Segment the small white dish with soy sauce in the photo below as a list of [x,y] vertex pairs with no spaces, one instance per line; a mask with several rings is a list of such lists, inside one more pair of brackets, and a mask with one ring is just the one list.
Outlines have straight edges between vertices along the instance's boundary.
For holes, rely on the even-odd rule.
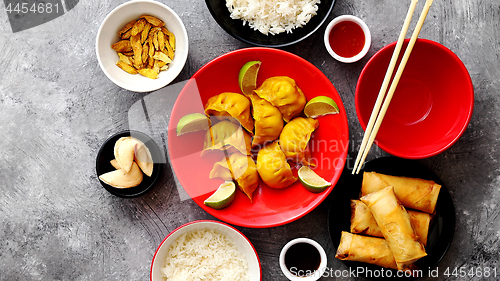
[[280,267],[284,275],[291,281],[316,281],[321,277],[327,268],[327,256],[322,246],[314,240],[307,238],[297,238],[290,241],[282,248],[279,259]]

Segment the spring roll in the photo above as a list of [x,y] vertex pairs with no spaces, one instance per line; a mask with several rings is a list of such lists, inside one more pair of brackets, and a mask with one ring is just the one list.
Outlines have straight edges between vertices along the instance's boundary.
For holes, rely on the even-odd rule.
[[419,259],[427,255],[424,246],[418,241],[417,236],[411,224],[410,217],[402,204],[397,199],[392,186],[389,186],[381,190],[369,194],[362,197],[361,201],[367,205],[381,230],[384,237],[387,241],[396,261],[399,270],[406,270],[408,267]]
[[414,178],[393,176],[372,172],[364,172],[363,177],[361,192],[363,196],[382,189],[388,186],[393,186],[397,199],[407,208],[418,210],[428,213],[433,214],[435,210],[436,205],[441,186],[433,181]]
[[[361,234],[379,237],[384,237],[375,219],[366,204],[359,200],[351,200],[351,226],[350,231],[354,234]],[[432,217],[431,215],[423,212],[412,210],[406,210],[410,216],[411,223],[418,237],[419,243],[420,241],[426,247],[428,234]]]
[[363,262],[372,264],[387,268],[398,269],[398,268],[393,255],[386,240],[382,238],[372,237],[353,234],[343,231],[342,233],[340,242],[335,257],[341,260],[345,260]]
[[351,233],[357,234],[361,234],[378,237],[384,237],[375,219],[371,213],[368,207],[362,201],[358,200],[351,200],[351,222],[350,229]]

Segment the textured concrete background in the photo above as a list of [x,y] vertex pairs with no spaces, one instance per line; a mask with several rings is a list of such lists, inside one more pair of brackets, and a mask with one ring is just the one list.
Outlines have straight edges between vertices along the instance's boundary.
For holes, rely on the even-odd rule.
[[[94,47],[97,29],[108,12],[125,1],[82,0],[66,14],[40,26],[16,33],[12,32],[4,6],[0,4],[0,187],[0,280],[148,280],[150,263],[156,247],[169,232],[183,223],[199,219],[212,218],[177,189],[168,164],[158,185],[149,193],[139,198],[125,200],[111,195],[101,187],[95,173],[95,157],[102,142],[113,133],[129,128],[130,113],[136,103],[148,95],[129,92],[115,86],[102,72],[97,63]],[[440,271],[462,267],[467,270],[488,267],[497,271],[497,278],[465,278],[475,280],[500,280],[500,172],[498,162],[500,158],[500,108],[500,3],[496,0],[435,0],[420,36],[444,44],[462,59],[470,73],[475,88],[475,106],[472,120],[463,137],[452,147],[440,155],[420,161],[435,172],[448,187],[455,205],[457,221],[455,237],[447,254],[439,265]],[[354,97],[355,85],[360,72],[371,55],[397,38],[409,1],[384,0],[370,1],[338,0],[329,19],[344,14],[353,14],[365,20],[372,32],[373,44],[367,57],[357,63],[347,65],[336,62],[329,56],[322,43],[323,25],[317,33],[300,43],[285,49],[310,61],[325,73],[340,93],[348,113],[350,134],[354,144],[359,144],[363,134],[355,113]],[[328,207],[326,202],[305,217],[287,225],[268,229],[239,228],[255,245],[261,260],[264,280],[285,280],[278,267],[279,250],[288,241],[301,235],[320,241],[329,254],[328,267],[345,270],[344,264],[334,258],[334,249],[329,239],[326,222]],[[249,46],[238,41],[223,31],[211,16],[203,0],[161,0],[176,11],[185,23],[190,39],[189,57],[186,66],[174,83],[186,80],[205,63],[226,52]],[[379,149],[374,149],[368,159],[387,155]],[[440,280],[460,280],[464,278],[441,276]],[[354,158],[358,150],[350,149],[349,156]],[[424,1],[420,1],[417,11],[421,9]]]

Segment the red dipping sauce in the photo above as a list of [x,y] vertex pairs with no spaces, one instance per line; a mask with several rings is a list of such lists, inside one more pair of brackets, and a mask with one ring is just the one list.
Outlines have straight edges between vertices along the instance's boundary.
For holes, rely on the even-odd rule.
[[342,21],[333,27],[329,35],[329,42],[332,49],[336,54],[342,57],[349,58],[355,56],[361,52],[365,44],[365,37],[364,33],[362,29],[359,25],[354,22],[350,21]]

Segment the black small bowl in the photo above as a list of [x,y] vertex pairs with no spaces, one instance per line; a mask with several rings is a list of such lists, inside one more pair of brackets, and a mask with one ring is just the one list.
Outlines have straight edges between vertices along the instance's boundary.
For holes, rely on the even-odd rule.
[[300,28],[293,29],[291,34],[285,32],[274,35],[265,35],[258,31],[253,29],[247,24],[243,25],[243,21],[240,19],[233,19],[230,17],[230,13],[226,5],[226,0],[205,0],[207,6],[210,12],[216,21],[224,30],[237,39],[252,45],[266,47],[281,47],[294,44],[306,38],[315,32],[325,21],[332,10],[336,0],[322,0],[318,5],[318,10],[316,15],[314,15],[306,25]]
[[143,142],[149,149],[154,163],[153,172],[150,178],[145,175],[142,181],[138,186],[122,189],[111,186],[99,179],[100,182],[107,191],[116,196],[124,198],[131,198],[140,196],[146,193],[153,188],[158,179],[162,169],[162,165],[164,157],[161,150],[152,138],[142,132],[130,130],[126,130],[115,134],[108,138],[101,147],[97,155],[96,166],[96,172],[98,177],[105,173],[115,170],[115,168],[111,165],[110,161],[114,159],[114,146],[117,140],[123,137],[132,136]]

